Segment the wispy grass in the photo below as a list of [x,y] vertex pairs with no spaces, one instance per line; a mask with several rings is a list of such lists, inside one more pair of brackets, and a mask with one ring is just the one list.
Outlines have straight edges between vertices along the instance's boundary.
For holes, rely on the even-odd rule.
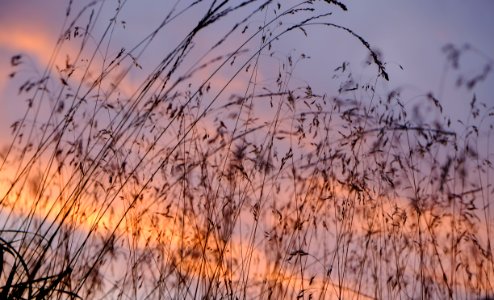
[[[12,125],[12,142],[1,156],[0,298],[100,299],[267,298],[373,298],[378,299],[483,297],[493,293],[490,200],[492,196],[490,151],[493,109],[472,98],[470,120],[452,124],[435,95],[427,94],[411,104],[402,99],[400,90],[384,91],[378,83],[388,79],[385,62],[366,40],[350,29],[331,22],[332,13],[343,13],[348,7],[337,1],[271,2],[273,1],[197,1],[172,5],[160,24],[131,47],[120,46],[113,36],[130,26],[123,17],[128,1],[96,1],[77,9],[69,1],[63,30],[49,64],[38,79],[31,76],[19,87],[19,96],[28,98],[25,115]],[[342,31],[368,51],[375,77],[368,83],[357,81],[352,74],[352,64],[345,62],[333,72],[333,80],[341,82],[339,89],[322,91],[311,88],[310,83],[296,84],[297,67],[311,60],[310,54],[280,48],[282,39],[298,37],[310,43],[312,28]],[[147,61],[148,53],[175,21],[192,16],[200,16],[187,22],[191,29],[173,45],[167,44],[159,61]],[[479,75],[459,82],[459,88],[473,89],[488,76],[493,62],[488,56]],[[449,46],[444,49],[452,66],[456,68],[464,50]],[[23,55],[11,59],[14,72],[24,65]],[[67,44],[78,53],[63,53]],[[113,13],[109,23],[105,18],[110,6]]]

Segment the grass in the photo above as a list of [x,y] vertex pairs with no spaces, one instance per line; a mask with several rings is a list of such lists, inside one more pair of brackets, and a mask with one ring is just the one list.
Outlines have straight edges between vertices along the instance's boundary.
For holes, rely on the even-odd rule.
[[[294,298],[313,299],[482,298],[493,294],[490,200],[492,196],[490,138],[494,111],[473,97],[470,119],[453,125],[434,94],[426,94],[412,104],[401,98],[401,90],[386,91],[379,88],[381,82],[389,79],[382,58],[364,39],[350,29],[331,22],[331,14],[346,11],[345,4],[335,1],[271,2],[254,0],[242,2],[196,1],[171,7],[160,24],[129,48],[118,44],[113,37],[130,25],[121,16],[129,4],[125,1],[96,1],[77,9],[69,1],[65,23],[49,64],[39,76],[25,76],[25,56],[12,57],[13,77],[27,80],[19,87],[19,97],[28,97],[25,115],[12,125],[12,142],[1,155],[0,299],[73,299]],[[339,90],[317,91],[297,78],[297,68],[311,60],[310,55],[280,48],[285,38],[300,36],[310,41],[311,29],[341,30],[368,52],[374,75],[368,82],[356,81],[348,61],[334,70],[334,81],[341,81]],[[199,15],[182,36],[164,47],[161,61],[147,62],[147,52],[176,21]],[[493,59],[483,58],[486,67],[474,76],[462,80],[458,88],[472,90],[488,76]],[[444,49],[451,67],[458,70],[458,60],[471,49],[449,46]],[[113,8],[110,23],[105,20],[107,5]],[[137,85],[131,78],[146,78]],[[209,40],[212,31],[218,38]]]

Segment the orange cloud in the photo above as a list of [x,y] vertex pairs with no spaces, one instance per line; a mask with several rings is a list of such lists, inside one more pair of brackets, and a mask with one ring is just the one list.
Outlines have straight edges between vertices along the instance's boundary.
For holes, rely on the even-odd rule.
[[51,34],[41,28],[29,28],[23,29],[22,27],[18,27],[13,23],[13,29],[0,31],[0,47],[7,49],[14,53],[26,53],[27,55],[34,56],[41,65],[48,65],[56,40]]

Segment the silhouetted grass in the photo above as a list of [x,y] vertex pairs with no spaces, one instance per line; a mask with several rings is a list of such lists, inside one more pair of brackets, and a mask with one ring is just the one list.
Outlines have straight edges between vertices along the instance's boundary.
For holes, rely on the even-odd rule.
[[[332,299],[459,298],[484,297],[493,293],[490,200],[492,196],[490,150],[493,110],[473,98],[469,122],[454,122],[444,114],[441,102],[430,93],[411,103],[402,99],[400,90],[379,90],[379,82],[388,79],[385,62],[366,40],[348,28],[331,22],[331,15],[348,9],[339,1],[272,2],[273,1],[199,1],[175,4],[156,28],[130,48],[123,48],[112,37],[129,25],[121,16],[127,1],[96,1],[76,10],[68,3],[66,24],[48,65],[39,78],[30,76],[19,88],[19,97],[28,97],[25,115],[12,125],[12,143],[1,155],[2,188],[0,242],[0,299],[102,299],[193,298],[216,299],[277,298]],[[341,30],[367,50],[376,74],[369,83],[356,81],[348,61],[334,70],[333,80],[342,81],[338,90],[316,91],[308,83],[298,84],[297,66],[310,60],[310,54],[279,48],[283,39],[299,35],[309,42],[312,28]],[[172,45],[163,46],[160,61],[146,62],[147,53],[173,23],[199,13],[199,18],[186,22],[191,28]],[[487,77],[493,62],[487,57],[481,75],[459,82],[459,88],[472,89]],[[448,45],[447,57],[455,68],[463,50]],[[102,20],[106,5],[117,7],[110,21]],[[12,57],[14,71],[23,66],[23,55]],[[130,78],[144,78],[138,85]]]

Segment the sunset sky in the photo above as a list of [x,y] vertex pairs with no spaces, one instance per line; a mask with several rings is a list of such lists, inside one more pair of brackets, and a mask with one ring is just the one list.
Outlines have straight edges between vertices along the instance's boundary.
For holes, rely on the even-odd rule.
[[[410,98],[432,91],[437,97],[442,96],[444,104],[452,114],[460,113],[470,100],[470,94],[452,88],[458,74],[449,70],[445,79],[446,85],[441,89],[442,75],[445,69],[445,56],[440,49],[446,44],[450,43],[460,46],[468,43],[489,57],[492,63],[494,48],[494,40],[491,35],[494,24],[494,2],[489,0],[469,1],[452,0],[430,1],[425,0],[411,1],[395,1],[377,0],[371,1],[347,3],[348,11],[344,12],[335,9],[333,22],[346,26],[362,36],[376,49],[381,51],[391,77],[389,88],[404,87],[410,91]],[[55,0],[46,1],[30,0],[18,1],[0,0],[0,124],[3,143],[7,138],[8,126],[23,113],[23,107],[19,107],[20,99],[15,98],[19,82],[7,79],[12,70],[9,57],[22,52],[30,61],[25,68],[24,75],[41,70],[48,61],[62,26],[67,1]],[[307,49],[316,61],[320,57],[331,55],[335,59],[325,59],[324,65],[314,64],[301,71],[304,79],[320,90],[324,90],[332,70],[338,66],[342,60],[349,60],[354,66],[354,72],[358,73],[368,53],[355,40],[334,30],[333,32],[324,30],[324,34],[316,30],[309,42],[300,47],[296,44],[290,44],[287,40],[287,47]],[[158,24],[168,8],[162,2],[147,0],[142,1],[130,1],[124,10],[124,18],[127,23],[125,30],[116,36],[116,41],[121,41],[122,45],[134,43],[137,37],[146,35],[150,29]],[[477,95],[480,101],[493,105],[492,89],[494,82],[491,75],[487,81],[478,86]],[[487,62],[483,58],[474,57],[460,66],[466,74],[474,74]],[[179,32],[192,24],[183,24],[184,17],[172,25]],[[160,58],[159,53],[153,52],[146,57],[146,61],[153,62]],[[169,30],[167,39],[174,35],[173,30]]]
[[[202,159],[212,161],[209,167],[218,174],[214,173],[209,188],[216,188],[216,194],[212,193],[214,201],[219,201],[216,197],[230,188],[233,190],[232,198],[225,197],[227,203],[217,211],[218,220],[224,216],[225,224],[232,222],[233,226],[237,226],[234,233],[238,235],[231,239],[231,257],[235,259],[251,251],[260,261],[265,261],[268,266],[270,258],[264,257],[260,246],[259,249],[253,246],[258,240],[267,241],[269,234],[263,230],[271,226],[270,222],[276,223],[275,212],[277,198],[290,202],[297,202],[298,196],[300,196],[301,199],[308,195],[297,195],[297,193],[303,194],[305,188],[312,184],[322,191],[324,185],[322,178],[325,177],[315,172],[306,178],[309,185],[305,186],[302,179],[294,184],[291,182],[291,175],[284,177],[280,175],[280,180],[289,187],[280,192],[280,188],[276,190],[276,184],[272,183],[279,179],[277,176],[267,175],[270,172],[265,170],[263,164],[266,164],[266,169],[271,157],[271,146],[266,146],[270,137],[271,141],[280,138],[276,141],[278,148],[274,147],[276,163],[281,163],[279,174],[292,174],[295,183],[295,164],[292,158],[293,174],[284,163],[289,158],[281,159],[281,153],[288,153],[288,146],[292,152],[292,142],[296,140],[295,126],[296,115],[301,115],[301,119],[305,117],[305,110],[298,108],[297,114],[286,117],[290,112],[287,113],[281,110],[283,104],[280,99],[279,110],[287,115],[273,117],[276,107],[268,108],[268,100],[262,99],[256,103],[256,110],[249,107],[244,110],[244,104],[240,105],[239,113],[228,120],[222,119],[235,109],[229,110],[233,102],[233,94],[247,94],[259,95],[261,87],[273,86],[273,89],[264,89],[262,92],[272,92],[281,99],[293,91],[300,92],[302,95],[305,90],[306,86],[311,86],[311,95],[305,98],[301,97],[296,99],[310,99],[313,90],[315,97],[326,105],[325,98],[326,95],[336,102],[338,96],[338,88],[344,78],[337,78],[335,69],[342,65],[342,62],[349,62],[348,66],[353,76],[359,82],[360,87],[367,85],[374,87],[375,84],[378,96],[385,100],[391,90],[400,90],[402,97],[401,100],[406,107],[407,113],[413,110],[415,104],[420,103],[420,99],[427,99],[427,94],[438,98],[444,108],[445,114],[452,116],[453,125],[451,131],[461,127],[458,119],[468,119],[471,100],[475,96],[478,102],[485,103],[487,108],[494,107],[494,76],[490,72],[487,77],[475,86],[475,89],[469,89],[464,86],[455,86],[460,75],[465,81],[474,78],[483,72],[485,66],[494,67],[494,38],[492,38],[494,31],[494,1],[491,0],[461,1],[460,0],[435,0],[396,1],[397,0],[343,1],[348,7],[348,11],[341,10],[335,4],[334,7],[326,8],[332,12],[330,16],[325,16],[325,20],[350,29],[370,43],[370,47],[381,56],[390,77],[389,83],[377,75],[377,68],[375,64],[367,64],[369,52],[357,38],[336,27],[308,26],[304,30],[290,32],[279,41],[273,41],[275,50],[273,56],[262,50],[258,58],[261,61],[258,72],[256,67],[253,67],[256,71],[251,71],[255,76],[249,77],[248,71],[242,72],[245,68],[242,59],[247,59],[240,53],[233,60],[237,59],[235,66],[232,61],[230,69],[227,63],[210,81],[208,77],[220,63],[215,61],[182,82],[173,76],[180,76],[172,72],[172,76],[154,81],[148,78],[151,78],[160,62],[183,38],[196,24],[203,13],[201,4],[180,16],[158,32],[149,47],[145,48],[143,45],[135,46],[149,35],[162,21],[175,4],[179,9],[194,1],[179,1],[136,0],[110,1],[94,1],[98,4],[91,7],[95,9],[95,13],[98,17],[89,39],[80,58],[78,55],[80,39],[76,39],[74,31],[71,40],[63,43],[60,51],[52,63],[52,57],[58,39],[68,24],[64,22],[68,0],[0,0],[0,151],[3,151],[10,141],[11,130],[10,125],[15,121],[23,117],[27,102],[27,93],[18,93],[19,87],[26,79],[38,80],[46,70],[47,66],[51,66],[52,69],[48,71],[52,81],[46,87],[53,87],[54,96],[48,92],[49,96],[45,97],[45,93],[36,99],[43,99],[47,105],[46,107],[40,107],[40,113],[41,119],[49,114],[51,108],[54,112],[59,99],[73,99],[74,102],[84,100],[84,104],[87,104],[87,111],[91,111],[92,107],[87,103],[94,104],[95,117],[89,121],[90,118],[85,115],[85,109],[68,122],[71,125],[64,128],[65,147],[71,151],[65,151],[66,157],[71,157],[70,155],[79,158],[79,155],[87,161],[74,159],[70,163],[68,168],[65,164],[63,172],[60,165],[58,171],[54,162],[58,160],[58,155],[65,152],[57,148],[59,146],[55,136],[53,144],[48,144],[46,153],[52,153],[48,151],[53,150],[49,165],[46,169],[46,181],[42,183],[49,185],[53,183],[54,191],[61,194],[60,199],[66,196],[63,193],[69,194],[64,188],[57,190],[57,179],[62,187],[66,183],[62,181],[67,180],[70,184],[66,184],[78,192],[79,183],[83,182],[88,186],[94,183],[94,186],[90,188],[96,191],[101,187],[101,191],[105,191],[105,197],[101,198],[109,203],[106,208],[121,208],[116,210],[115,215],[121,214],[124,221],[120,223],[113,219],[113,213],[109,217],[98,201],[101,195],[97,193],[85,195],[81,199],[96,199],[94,203],[88,200],[84,216],[71,222],[80,225],[80,230],[90,232],[93,225],[100,225],[100,227],[115,227],[117,234],[133,233],[134,228],[129,229],[135,223],[142,222],[143,226],[150,230],[137,239],[139,246],[154,239],[155,228],[165,228],[164,239],[169,239],[169,247],[173,254],[184,238],[177,233],[180,226],[187,228],[187,231],[194,232],[201,227],[193,222],[202,222],[202,220],[188,220],[186,226],[178,221],[181,204],[185,209],[186,206],[185,183],[188,179],[184,179],[194,172],[190,171],[189,175],[186,166],[196,170],[199,175],[199,166],[203,166],[196,162]],[[202,57],[203,52],[206,52],[220,36],[215,35],[218,31],[224,33],[230,26],[239,21],[235,19],[237,11],[225,17],[226,24],[220,25],[214,23],[203,32],[194,37],[195,46],[190,48],[190,54],[177,73],[188,71],[219,54],[225,55],[225,52],[234,50],[244,40],[248,39],[239,35],[230,37],[223,45],[222,52],[215,48]],[[409,175],[406,171],[411,170],[411,173],[421,173],[422,170],[416,171],[424,166],[427,169],[423,174],[426,187],[424,187],[423,192],[435,189],[436,185],[440,180],[436,176],[444,165],[447,173],[449,169],[448,163],[443,162],[450,159],[449,154],[444,152],[453,148],[441,148],[440,150],[430,150],[431,159],[433,167],[429,168],[427,157],[419,162],[413,161],[412,153],[415,149],[410,145],[397,145],[396,149],[389,146],[388,153],[397,157],[401,155],[409,160],[408,169],[402,173],[405,182],[408,179],[411,182],[411,179],[406,177]],[[414,205],[419,201],[412,197],[406,197],[413,192],[410,184],[407,182],[397,188],[398,191],[396,194],[394,184],[391,182],[392,189],[383,188],[387,183],[376,182],[381,180],[380,178],[370,183],[368,188],[372,193],[367,193],[376,199],[376,202],[381,201],[381,206],[385,201],[387,204],[383,206],[389,212],[398,212],[398,206],[409,208],[414,213]],[[43,174],[45,171],[44,155],[37,157],[34,160],[38,165],[27,171],[29,174],[21,174],[20,177],[26,175],[27,188],[33,195],[26,195],[16,200],[13,197],[13,191],[8,196],[12,196],[10,200],[13,207],[18,204],[21,208],[11,209],[19,215],[27,215],[31,208],[31,196],[38,196],[37,188],[42,191],[39,174]],[[168,84],[174,80],[178,81],[177,87],[172,86],[170,94],[163,96],[162,103],[159,104],[164,106],[165,100],[172,102],[176,111],[182,102],[190,109],[179,123],[174,115],[163,114],[164,108],[156,111],[156,117],[150,113],[150,115],[144,115],[144,120],[141,125],[138,121],[147,104],[152,103],[153,95],[157,101],[159,93],[154,94],[161,85],[162,81]],[[239,161],[243,159],[250,165],[252,178],[255,178],[252,182],[247,175],[244,178],[237,174],[240,182],[244,180],[250,181],[240,188],[232,183],[229,188],[222,178],[227,178],[226,171],[227,168],[235,169],[234,162],[237,149],[234,148],[254,144],[255,150],[250,151],[249,154],[239,153]],[[333,169],[330,171],[338,173],[341,167],[343,174],[331,175],[333,180],[331,188],[328,188],[328,193],[334,193],[332,196],[335,204],[339,198],[348,199],[357,195],[354,183],[340,181],[340,175],[342,179],[346,166],[350,161],[350,157],[345,164],[345,155],[341,158],[341,166],[339,161],[332,166],[337,170],[335,172]],[[358,148],[359,150],[354,151],[355,143],[350,150],[359,167],[365,168],[376,164],[380,154],[377,154],[371,151],[367,153],[359,148],[363,144],[364,149],[372,139],[362,141]],[[372,229],[375,221],[377,227],[385,223],[385,213],[375,218],[352,219],[355,223],[348,226],[362,236],[366,235],[366,226],[371,223],[369,230]],[[447,55],[442,49],[447,43],[459,48],[469,45],[468,51],[460,57],[459,68],[456,71],[447,60]],[[220,136],[221,127],[214,127],[215,124],[219,123],[226,128],[235,120],[245,123],[245,139],[238,138],[237,123],[234,130],[230,129],[234,126],[228,128],[229,141],[224,143],[212,138],[217,133],[216,137]],[[115,12],[116,3],[126,3],[109,35],[106,36],[105,43],[108,41],[108,44],[96,45]],[[59,198],[55,199],[52,212],[49,212],[45,207],[39,208],[35,217],[49,217],[50,221],[58,220],[58,212],[66,209],[58,203]],[[291,217],[298,222],[299,211],[303,211],[303,208],[308,215],[311,215],[307,204],[289,203],[294,205],[284,207],[289,216],[283,220],[291,220]],[[294,153],[290,158],[307,151],[309,157],[307,165],[311,166],[311,154],[318,153],[314,150],[316,143],[310,143],[312,140],[294,147]],[[467,194],[475,194],[479,191],[457,191],[465,187],[454,184],[458,179],[455,172],[458,170],[452,170],[451,178],[448,178],[448,185],[451,185],[452,188],[451,196],[455,193],[461,194],[459,197],[468,197]],[[114,64],[109,62],[113,58],[124,52],[126,60],[122,59],[122,65],[119,64],[104,76],[104,81],[98,81],[98,72],[105,72],[101,69],[108,68]],[[78,57],[74,65],[77,65],[73,77],[63,79],[64,71],[58,71],[55,69],[59,67],[63,69],[67,62],[72,62],[71,59]],[[257,231],[257,217],[254,212],[256,208],[254,204],[251,208],[251,203],[256,203],[258,210],[260,203],[266,199],[265,205],[267,211],[265,219],[260,221],[260,229]],[[265,24],[268,14],[262,19],[264,12],[255,14],[252,19],[249,19],[250,30],[255,30]],[[203,99],[202,91],[197,93],[201,95],[197,97],[197,104],[193,101],[195,96],[189,97],[188,91],[195,89],[204,82],[210,84],[212,92],[206,91]],[[26,128],[30,126],[35,128],[32,132],[42,132],[43,137],[51,141],[52,137],[46,138],[44,129],[37,128],[37,124],[42,124],[45,121],[37,119],[32,121],[34,108],[26,121]],[[110,104],[121,101],[128,106],[129,115],[116,113],[117,109],[105,107],[106,101]],[[240,215],[239,220],[232,221],[234,215],[234,204],[228,204],[227,202],[236,197],[241,199],[239,207],[242,207],[242,215]],[[365,103],[367,90],[355,88],[354,94],[340,94],[344,97],[355,98]],[[427,218],[434,219],[434,211],[426,211],[429,208],[424,209],[425,213],[421,216],[419,215],[418,227],[428,227]],[[331,152],[331,146],[342,145],[343,153],[348,143],[338,144],[338,141],[347,139],[350,140],[350,136],[345,136],[339,132],[343,137],[326,144],[322,143],[316,146],[328,147],[328,153]],[[92,1],[70,1],[73,5],[68,23],[82,7]],[[93,178],[85,172],[83,163],[95,163],[99,173],[95,172]],[[250,240],[245,238],[247,236],[245,228],[250,228],[252,221],[243,222],[254,217],[256,225],[253,236],[258,234]],[[377,159],[368,165],[364,162],[360,166],[357,157],[363,153]],[[135,205],[140,195],[142,199],[148,191],[149,195],[159,195],[156,199],[151,197],[139,203],[144,203],[148,205],[147,200],[150,203],[148,207]],[[494,140],[482,139],[485,137],[483,134],[479,139],[481,143],[488,143],[487,147],[480,147],[481,151],[491,151]],[[147,209],[159,211],[164,222],[155,224],[155,215],[147,214]],[[454,220],[449,223],[445,222],[437,227],[441,233],[447,233],[450,224],[463,222]],[[278,91],[276,86],[276,75],[285,72],[283,75],[287,86],[282,86],[280,82]],[[485,218],[485,228],[492,228],[489,212],[492,210],[490,207],[485,210],[487,213],[483,217]],[[14,170],[2,169],[0,179],[13,177]],[[246,44],[253,47],[254,49],[247,49],[252,52],[244,51],[249,53],[248,57],[253,53],[257,55],[256,48],[259,45],[250,40]],[[292,54],[296,61],[293,74],[291,68],[284,69],[286,60],[292,63]],[[203,197],[202,190],[198,188],[193,193],[201,196],[200,202],[209,203],[209,197]],[[82,141],[78,149],[76,143],[86,137],[88,145],[83,156]],[[63,107],[55,113],[53,119],[64,118],[65,111]],[[198,208],[198,215],[210,221],[209,216],[201,215],[203,207],[194,207],[192,199],[190,204],[193,208]],[[84,26],[88,21],[88,12],[81,18],[80,22],[75,25]],[[107,139],[113,141],[107,145],[105,139],[101,144],[99,138],[108,133],[112,137]],[[333,109],[329,114],[325,111],[322,113],[325,117],[338,110],[337,114],[340,113],[339,108],[331,108],[331,104],[326,109],[329,111]],[[22,55],[18,66],[11,66],[18,63],[10,59],[18,54]],[[154,89],[149,92],[144,87],[149,79]],[[200,176],[190,179],[191,186],[201,181]],[[300,179],[305,176],[309,169],[300,168]],[[492,192],[485,193],[477,201],[488,199]],[[279,119],[286,122],[286,127],[276,127]],[[120,117],[124,120],[120,128],[118,123],[114,132],[112,126],[120,120]],[[283,28],[281,25],[278,28],[275,22],[269,29],[276,33],[276,29]],[[155,133],[153,123],[158,123],[156,131],[166,133],[164,136]],[[138,212],[132,211],[128,220],[126,205]],[[406,128],[404,136],[410,133],[406,130],[411,129],[410,131],[413,135],[415,132],[416,128]],[[281,138],[275,134],[286,129],[285,136]],[[163,213],[163,207],[165,207],[165,200],[173,204],[168,205],[166,213]],[[468,156],[468,150],[454,158],[460,161],[461,155]],[[318,136],[317,139],[330,140],[330,136]],[[0,186],[0,192],[8,189],[8,184]],[[334,237],[325,237],[320,241],[333,241]],[[369,137],[379,130],[368,129]],[[487,235],[481,230],[481,243],[486,242],[483,238]],[[263,129],[248,131],[256,125],[261,124],[259,127]],[[302,162],[306,157],[300,155],[300,160],[295,163],[302,165]],[[290,19],[291,15],[282,20],[292,22],[299,19]],[[106,153],[100,157],[100,147],[105,148]],[[39,192],[40,196],[45,193],[46,199],[50,200],[47,191]],[[391,132],[400,130],[404,128],[386,128]],[[23,164],[29,165],[28,159],[19,163],[19,168]],[[38,141],[36,134],[29,137],[32,141]],[[88,122],[83,124],[78,128],[78,117],[82,118],[80,122]],[[135,58],[132,55],[136,55],[142,49],[144,54]],[[94,60],[88,59],[93,50],[95,53]],[[101,121],[97,130],[93,120]],[[399,142],[404,140],[404,137],[398,134],[399,137],[395,140]],[[480,182],[481,187],[486,187],[490,182]],[[104,211],[101,221],[95,216]],[[441,183],[441,196],[447,195],[442,189],[444,182]],[[491,153],[482,153],[482,157],[491,157]],[[176,210],[174,216],[170,216],[168,210]],[[325,1],[319,1],[316,5],[327,5]],[[255,120],[250,124],[251,110]],[[119,181],[117,185],[114,175],[118,173]],[[391,219],[396,218],[401,223],[400,216],[393,215]],[[50,119],[50,127],[58,121]],[[397,161],[383,160],[391,165]],[[162,185],[162,190],[150,188]],[[329,219],[330,213],[320,213]],[[180,190],[183,178],[184,193]],[[279,8],[287,2],[279,1]],[[83,97],[86,88],[91,91]],[[24,183],[18,188],[24,192]],[[251,89],[251,79],[256,87]],[[221,89],[226,86],[228,87],[223,94]],[[215,95],[223,101],[216,102]],[[95,145],[94,148],[89,147],[90,141]],[[96,182],[84,181],[86,177]],[[300,65],[297,64],[300,57],[300,60],[305,59]],[[431,129],[430,132],[440,132],[440,130]],[[304,286],[304,280],[296,284]],[[207,106],[209,101],[216,106]],[[92,155],[98,158],[91,162]],[[489,180],[489,172],[482,179],[486,178]],[[125,73],[125,68],[129,66],[129,72]],[[402,230],[405,231],[410,228],[403,226]],[[315,108],[306,103],[310,110]],[[298,190],[298,184],[305,187]],[[72,194],[66,197],[72,201]],[[412,266],[416,259],[410,259]],[[345,229],[336,228],[336,231],[340,230],[340,233]],[[107,153],[112,153],[107,161]],[[230,1],[236,4],[243,1]],[[107,124],[111,130],[105,130]],[[136,147],[137,141],[143,141]],[[118,184],[122,184],[120,189],[116,187]],[[381,121],[372,124],[377,124],[381,126]],[[153,137],[155,140],[146,144]],[[281,65],[283,65],[283,71],[279,70]],[[194,144],[195,139],[201,142]],[[197,239],[208,239],[200,236]],[[57,102],[55,103],[50,97],[53,97]],[[314,134],[313,140],[316,140],[316,134]],[[266,163],[263,160],[266,153]],[[195,241],[190,241],[196,247]],[[195,262],[193,259],[190,264],[193,265]],[[430,271],[436,275],[436,270]],[[311,58],[305,60],[306,55]],[[175,98],[174,94],[181,94]],[[170,122],[168,125],[160,123]],[[383,143],[383,150],[387,141]],[[261,145],[258,152],[257,145]],[[136,167],[131,171],[134,163]],[[382,226],[396,226],[388,224]],[[306,255],[301,255],[298,253],[299,258]],[[66,174],[75,174],[73,177]],[[124,204],[119,207],[120,201]],[[287,275],[288,281],[292,278]],[[336,135],[334,129],[331,133]],[[281,225],[281,212],[279,218]],[[312,235],[310,238],[318,239]],[[215,115],[216,110],[220,115]],[[335,125],[332,123],[327,128]],[[374,189],[373,183],[378,188]],[[297,227],[292,231],[297,232]],[[130,234],[125,237],[130,239]],[[112,89],[112,85],[115,86],[115,90]],[[252,157],[244,158],[252,154]],[[15,165],[17,162],[9,162]],[[264,191],[264,185],[268,186]],[[138,213],[142,209],[142,215]],[[215,28],[214,26],[225,26]],[[218,60],[224,62],[223,58]],[[145,122],[148,127],[143,126]],[[456,146],[456,135],[454,145]],[[413,180],[415,188],[415,177]],[[148,188],[140,190],[141,187]],[[321,200],[315,196],[314,199]],[[134,103],[137,103],[134,110]],[[382,113],[381,118],[386,114]],[[413,155],[420,155],[414,152]],[[244,168],[241,162],[240,167]],[[238,195],[235,194],[238,188]],[[270,9],[275,8],[275,4]],[[271,14],[269,18],[274,18]],[[231,78],[236,78],[230,82]],[[380,145],[376,143],[376,148]],[[274,16],[277,14],[275,9]],[[487,133],[490,135],[492,130]],[[63,166],[64,160],[61,159]],[[311,24],[311,25],[320,25],[320,24]],[[118,79],[121,79],[121,82],[118,82]],[[80,150],[80,153],[77,153],[77,150]],[[425,181],[429,179],[430,183]],[[277,151],[279,150],[280,158]],[[14,76],[10,76],[15,72]],[[245,120],[242,119],[246,115]],[[135,119],[136,123],[132,123]],[[455,151],[462,152],[457,149]],[[162,184],[163,180],[166,184]],[[453,215],[455,212],[453,207]],[[4,211],[0,211],[5,215]],[[296,270],[292,270],[296,274]],[[257,84],[259,83],[258,91]],[[285,97],[290,100],[290,97]]]

